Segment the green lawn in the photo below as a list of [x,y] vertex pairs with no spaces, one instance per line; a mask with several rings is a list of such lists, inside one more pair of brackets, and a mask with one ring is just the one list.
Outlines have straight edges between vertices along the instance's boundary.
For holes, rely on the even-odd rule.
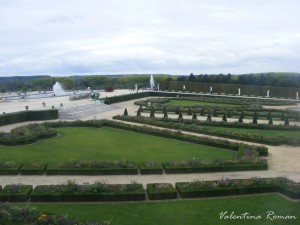
[[233,155],[233,151],[224,149],[194,144],[186,142],[169,139],[111,128],[105,127],[101,128],[60,128],[56,130],[60,133],[60,136],[50,139],[41,140],[34,144],[22,146],[0,146],[0,161],[12,161],[29,162],[33,161],[42,162],[54,162],[69,161],[70,159],[85,160],[131,160],[136,162],[140,162],[152,160],[159,162],[174,160],[190,159],[194,157],[205,159],[214,159],[219,158],[230,159]]
[[[230,198],[223,198],[196,200],[191,200],[164,202],[124,203],[75,204],[69,204],[65,203],[57,204],[30,204],[40,211],[61,214],[67,214],[77,219],[100,221],[107,220],[111,221],[111,225],[131,225],[135,224],[142,225],[199,225],[203,224],[208,225],[273,225],[300,225],[300,202],[291,202],[276,194],[271,195],[245,196]],[[230,213],[234,211],[237,215],[248,212],[252,215],[261,215],[263,219],[257,220],[234,220],[230,219],[226,220],[219,218],[219,214],[226,211]],[[297,220],[278,220],[272,221],[266,217],[268,211],[274,211],[276,215],[287,215],[296,216]]]
[[215,102],[206,102],[190,100],[170,99],[169,101],[165,103],[166,105],[179,106],[201,106],[199,105],[204,106],[235,106],[236,108],[236,105],[232,104],[221,103]]

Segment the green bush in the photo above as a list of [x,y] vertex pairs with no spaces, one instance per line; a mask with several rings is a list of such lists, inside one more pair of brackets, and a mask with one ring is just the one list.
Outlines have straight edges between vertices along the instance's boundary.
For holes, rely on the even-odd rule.
[[163,168],[161,164],[154,161],[146,161],[148,162],[141,163],[140,166],[140,170],[141,174],[162,174],[163,172]]
[[91,201],[136,201],[145,199],[145,193],[142,184],[140,184],[133,182],[130,184],[108,184],[101,181],[97,181],[93,184],[87,184],[79,185],[74,182],[69,181],[67,185],[39,185],[32,191],[31,198],[31,202],[68,202]]
[[13,202],[25,202],[27,201],[32,190],[32,185],[28,185],[18,184],[16,185],[6,185],[0,193],[0,201],[3,202],[8,202],[6,201]]
[[43,163],[33,162],[29,163],[24,163],[20,171],[20,174],[23,175],[40,175],[44,174],[47,167],[47,164]]
[[19,172],[23,164],[22,163],[14,162],[6,162],[0,161],[0,175],[17,175]]
[[171,199],[176,199],[177,197],[177,192],[175,188],[169,183],[149,183],[151,184],[147,184],[147,192],[150,200],[154,200]]

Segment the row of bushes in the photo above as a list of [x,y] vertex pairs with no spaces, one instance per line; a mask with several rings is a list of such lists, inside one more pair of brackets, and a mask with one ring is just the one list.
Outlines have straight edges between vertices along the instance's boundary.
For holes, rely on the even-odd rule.
[[19,145],[30,144],[35,142],[39,139],[44,139],[54,137],[57,135],[57,131],[51,128],[46,126],[43,124],[30,124],[25,126],[14,128],[16,129],[12,129],[10,133],[0,133],[0,144],[5,145],[13,146],[14,145]]
[[300,146],[300,139],[298,138],[291,137],[287,135],[274,136],[259,134],[250,134],[233,131],[229,129],[217,130],[208,126],[212,125],[212,127],[231,127],[242,128],[246,129],[248,128],[255,129],[265,128],[265,130],[285,130],[289,131],[294,130],[299,131],[299,127],[294,126],[290,129],[286,129],[282,128],[283,126],[264,125],[260,125],[250,124],[252,125],[244,124],[235,124],[231,126],[232,123],[212,122],[207,122],[191,120],[185,120],[181,119],[180,121],[175,119],[165,119],[149,118],[138,116],[139,117],[131,116],[115,116],[114,119],[139,123],[156,126],[165,128],[178,129],[192,132],[218,136],[222,137],[264,144],[273,145],[277,145],[286,144],[294,146]]
[[[213,89],[213,93],[220,93],[233,94],[238,95],[238,89],[240,88],[242,95],[266,96],[269,89],[270,97],[282,97],[296,99],[296,92],[300,93],[300,88],[286,87],[262,86],[250,85],[234,84],[214,83],[192,82],[170,81],[165,81],[160,84],[160,89],[170,91],[174,90],[177,91],[184,91],[182,90],[193,92],[210,92],[210,87],[214,88]],[[185,89],[182,87],[185,86]]]
[[240,179],[223,179],[211,181],[202,181],[196,180],[192,182],[182,182],[176,183],[176,188],[183,199],[184,198],[193,198],[206,197],[219,196],[234,195],[251,194],[260,193],[279,192],[291,198],[296,199],[300,198],[300,183],[295,183],[287,179],[282,177],[276,178],[262,178]]
[[[223,160],[221,159],[204,161],[204,160],[197,159],[174,161],[159,163],[152,161],[142,163],[138,166],[136,163],[130,162],[132,166],[113,166],[113,165],[105,167],[101,166],[90,167],[91,164],[116,163],[107,161],[98,162],[94,161],[76,162],[83,165],[75,167],[71,165],[68,166],[69,162],[65,163],[50,164],[48,165],[44,163],[28,163],[4,162],[0,162],[0,175],[16,175],[20,173],[22,175],[42,175],[46,173],[46,175],[131,175],[138,174],[139,169],[141,174],[162,174],[164,169],[166,173],[188,173],[211,172],[246,170],[258,170],[267,169],[267,163],[265,160],[251,161],[249,157],[247,160]],[[59,164],[67,164],[63,166]]]
[[[100,201],[140,201],[146,199],[145,191],[142,184],[137,183],[133,181],[129,184],[109,184],[103,181],[97,181],[93,184],[88,183],[79,185],[74,181],[69,180],[65,185],[39,185],[34,188],[30,185],[25,185],[21,184],[15,185],[6,185],[0,192],[0,201],[4,202],[8,201],[13,202],[25,202],[30,199],[31,202],[77,202]],[[264,178],[255,177],[248,179],[222,179],[210,181],[205,181],[195,180],[191,182],[177,182],[175,185],[176,189],[169,183],[153,183],[147,184],[147,192],[150,200],[171,199],[176,199],[178,194],[183,198],[194,198],[249,194],[279,192],[291,198],[296,199],[300,199],[300,183],[296,183],[283,177],[269,178]]]
[[24,122],[29,121],[49,120],[59,119],[58,118],[58,109],[51,109],[47,110],[37,110],[31,111],[33,110],[27,111],[23,111],[11,113],[8,113],[0,115],[0,126],[8,125],[11,124]]

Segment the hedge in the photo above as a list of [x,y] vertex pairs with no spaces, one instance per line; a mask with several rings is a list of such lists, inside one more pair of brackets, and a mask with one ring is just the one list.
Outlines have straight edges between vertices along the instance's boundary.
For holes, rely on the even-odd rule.
[[[296,199],[300,199],[300,187],[299,183],[295,183],[284,178],[277,177],[279,178],[259,178],[241,179],[237,179],[233,180],[225,179],[213,181],[206,181],[180,182],[176,183],[176,188],[182,198],[190,198],[209,197],[230,195],[234,195],[253,194],[260,193],[279,192],[291,198]],[[234,183],[246,182],[246,184],[236,184]],[[255,179],[259,181],[258,182],[254,182]]]
[[20,171],[20,174],[23,175],[40,175],[44,174],[47,167],[47,164],[41,163],[24,163]]
[[[133,191],[115,192],[71,192],[73,191],[67,192],[41,192],[37,190],[44,188],[52,189],[50,185],[39,185],[33,190],[31,194],[31,198],[30,198],[32,202],[69,202],[92,201],[134,201],[145,200],[145,192],[143,188],[142,184],[138,184],[138,190]],[[61,186],[59,185],[51,185],[54,186]]]
[[11,113],[8,113],[0,115],[0,126],[8,125],[11,124],[24,122],[29,121],[47,120],[51,120],[58,119],[58,109],[48,109],[50,110],[45,110],[23,111]]
[[23,163],[7,162],[8,163],[12,163],[12,165],[10,166],[3,166],[3,163],[6,163],[4,162],[0,162],[0,175],[16,175],[18,174],[20,170],[23,165]]
[[261,164],[245,164],[225,165],[217,165],[199,166],[195,166],[175,167],[171,166],[167,163],[163,163],[163,166],[167,174],[176,174],[195,173],[199,173],[220,172],[241,171],[267,170],[269,168],[268,167],[267,163]]
[[161,164],[159,163],[153,162],[155,161],[149,161],[151,162],[147,162],[141,163],[139,167],[140,167],[140,173],[145,175],[146,174],[162,174],[163,172],[163,168]]
[[[10,202],[26,202],[28,199],[31,192],[33,188],[32,185],[6,185],[0,193],[0,200],[1,202],[5,202],[9,201]],[[13,190],[15,189],[18,189],[18,191]]]
[[154,200],[171,199],[176,199],[177,197],[177,192],[175,188],[169,183],[149,183],[151,184],[147,184],[147,192],[150,200]]
[[[134,122],[166,128],[177,129],[188,131],[196,133],[200,133],[218,136],[228,138],[240,140],[257,143],[272,145],[277,145],[286,144],[294,146],[300,145],[300,139],[281,136],[277,136],[273,137],[264,135],[248,134],[227,130],[215,130],[208,128],[204,128],[201,126],[224,127],[233,127],[257,129],[264,127],[270,130],[277,130],[276,127],[278,127],[280,131],[283,126],[274,126],[274,129],[269,125],[260,126],[256,125],[239,125],[235,124],[231,126],[232,123],[212,122],[206,122],[186,120],[166,119],[161,119],[141,117],[127,116],[115,116],[112,118],[120,120]],[[293,129],[298,131],[299,127],[294,126]]]
[[46,171],[46,175],[134,175],[138,173],[138,169],[137,167],[131,168],[65,168],[53,167],[49,164]]
[[212,83],[195,82],[173,81],[165,81],[160,84],[160,89],[169,91],[173,90],[178,91],[183,91],[183,85],[185,85],[185,90],[192,92],[209,92],[211,85],[213,88],[213,93],[223,93],[236,95],[239,87],[241,90],[241,94],[244,95],[266,96],[268,89],[270,92],[270,97],[280,97],[291,98],[296,99],[296,92],[300,92],[300,88],[286,87],[265,86],[251,85],[234,84]]

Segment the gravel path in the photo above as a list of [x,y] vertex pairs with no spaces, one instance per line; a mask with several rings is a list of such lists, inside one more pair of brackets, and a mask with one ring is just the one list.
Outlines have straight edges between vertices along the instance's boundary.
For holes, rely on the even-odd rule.
[[[3,185],[17,183],[31,184],[35,186],[41,184],[58,184],[65,183],[68,179],[75,180],[79,183],[89,182],[92,183],[97,180],[105,180],[110,183],[129,183],[132,179],[144,185],[148,183],[159,182],[166,182],[174,184],[181,181],[192,181],[196,179],[211,180],[223,178],[250,178],[255,176],[268,177],[285,176],[296,182],[300,182],[300,147],[295,147],[284,145],[280,146],[267,146],[269,149],[269,154],[268,158],[269,164],[269,169],[265,171],[245,171],[231,172],[209,173],[185,174],[175,174],[149,175],[123,175],[101,176],[45,176],[47,175],[39,176],[25,176],[21,175],[15,176],[0,176],[0,184]],[[126,107],[130,115],[136,115],[137,108],[139,107],[133,104],[135,100],[134,100],[113,104],[120,107],[119,109],[113,111],[101,113],[96,115],[84,118],[84,120],[93,119],[112,119],[112,116],[117,115],[122,115]],[[13,128],[22,125],[29,124],[28,122],[4,126],[0,127],[0,131],[9,131]],[[218,139],[222,139],[222,138],[188,132],[182,132],[184,133],[199,136],[206,136]],[[83,100],[72,104],[74,105],[87,104],[90,100]],[[230,140],[236,142],[240,142],[250,144],[254,144],[241,141]],[[5,103],[0,103],[1,110]],[[178,117],[175,114],[173,118]],[[201,118],[205,119],[206,117]]]

